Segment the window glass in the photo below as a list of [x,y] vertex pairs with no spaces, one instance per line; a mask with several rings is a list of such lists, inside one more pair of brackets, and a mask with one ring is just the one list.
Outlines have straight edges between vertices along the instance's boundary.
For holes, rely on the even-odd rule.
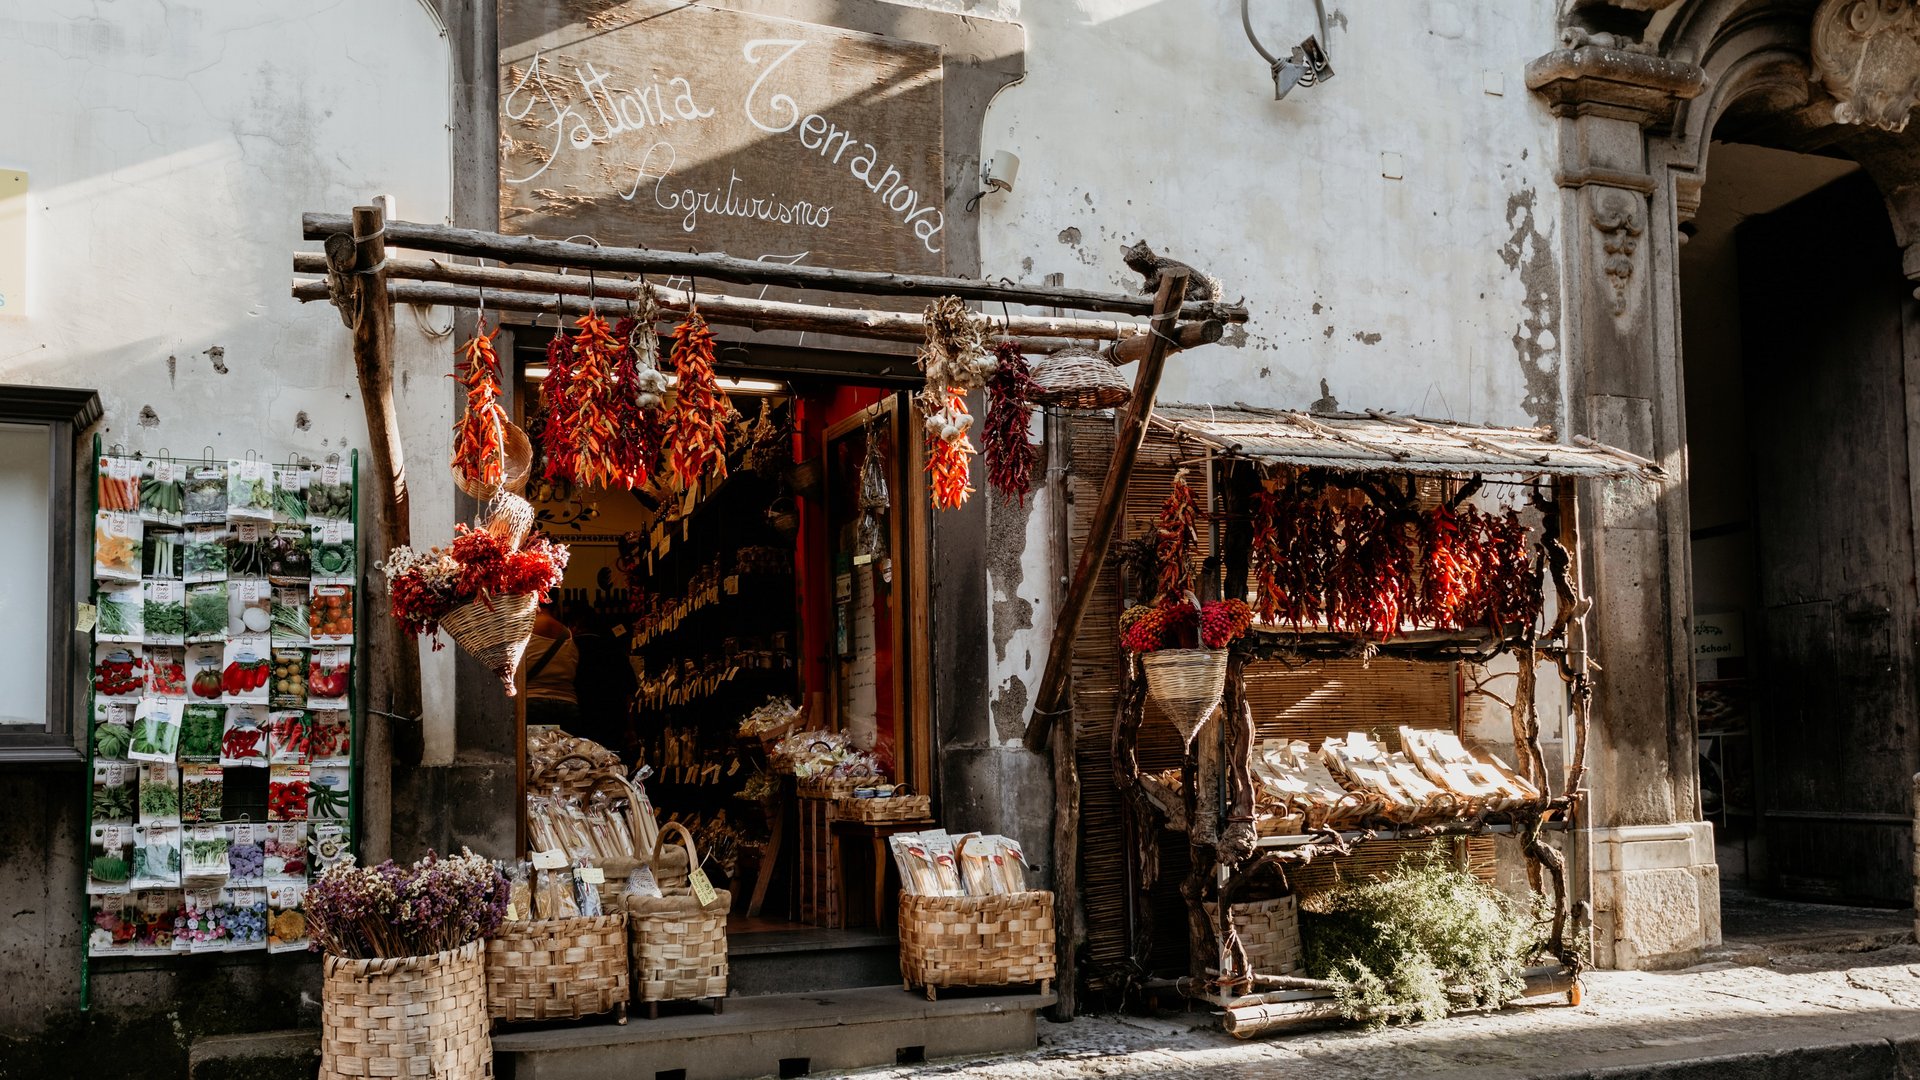
[[0,423],[0,554],[0,726],[25,725],[41,729],[48,723],[47,696],[50,630],[47,623],[51,556],[49,552],[52,460],[51,428],[40,424]]

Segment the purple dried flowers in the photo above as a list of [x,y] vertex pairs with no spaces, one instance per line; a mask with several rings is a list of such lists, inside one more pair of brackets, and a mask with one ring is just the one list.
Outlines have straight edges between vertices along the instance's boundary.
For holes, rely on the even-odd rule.
[[503,919],[508,897],[508,883],[492,863],[464,848],[460,856],[440,860],[434,853],[408,867],[398,867],[390,860],[372,868],[358,867],[349,856],[322,872],[307,894],[306,908],[313,949],[353,960],[427,955],[454,949],[492,933]]

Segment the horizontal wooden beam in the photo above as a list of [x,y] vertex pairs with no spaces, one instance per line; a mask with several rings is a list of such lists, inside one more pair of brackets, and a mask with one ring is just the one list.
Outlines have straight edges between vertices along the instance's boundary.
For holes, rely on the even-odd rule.
[[[1169,352],[1176,352],[1220,341],[1224,335],[1224,323],[1212,319],[1181,324],[1170,336],[1174,339],[1169,345]],[[1145,358],[1151,349],[1152,339],[1150,335],[1142,334],[1117,341],[1102,354],[1117,367]]]
[[[765,262],[720,254],[604,246],[412,222],[389,221],[384,234],[389,246],[517,263],[710,280],[732,283],[890,296],[956,296],[964,299],[1076,310],[1148,314],[1154,310],[1153,296],[995,282],[955,277],[913,275]],[[1243,323],[1249,318],[1245,306],[1193,301],[1180,307],[1180,318]],[[310,213],[303,215],[303,238],[322,241],[331,234],[352,232],[346,215]]]

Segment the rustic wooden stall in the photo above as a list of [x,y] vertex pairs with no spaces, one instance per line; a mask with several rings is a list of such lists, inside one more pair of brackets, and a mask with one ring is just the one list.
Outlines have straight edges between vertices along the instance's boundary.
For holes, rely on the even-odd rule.
[[[1407,852],[1449,837],[1459,858],[1482,878],[1494,878],[1494,837],[1510,837],[1527,879],[1553,903],[1551,964],[1531,971],[1531,991],[1571,990],[1579,970],[1590,909],[1584,834],[1579,827],[1593,669],[1588,660],[1573,485],[1580,480],[1645,483],[1662,475],[1653,463],[1584,440],[1556,445],[1544,430],[1493,428],[1372,413],[1328,416],[1270,410],[1161,405],[1154,414],[1143,453],[1116,505],[1121,534],[1139,541],[1179,469],[1188,469],[1205,513],[1199,539],[1204,596],[1256,597],[1250,500],[1272,476],[1343,491],[1411,513],[1498,493],[1526,515],[1540,593],[1540,617],[1441,630],[1397,621],[1392,633],[1329,627],[1315,617],[1286,625],[1260,624],[1230,652],[1224,704],[1189,745],[1149,701],[1140,658],[1115,644],[1122,610],[1154,592],[1126,567],[1129,543],[1108,560],[1093,552],[1087,621],[1061,631],[1071,658],[1071,696],[1054,743],[1075,804],[1071,850],[1056,851],[1057,874],[1083,879],[1086,982],[1116,997],[1161,986],[1221,1008],[1226,1028],[1244,1036],[1287,1022],[1336,1015],[1329,984],[1252,966],[1232,922],[1234,903],[1257,878],[1280,877],[1291,892],[1311,894],[1341,876],[1388,870]],[[1483,714],[1490,701],[1512,715],[1512,736],[1498,747],[1541,792],[1536,800],[1441,806],[1423,814],[1361,812],[1311,828],[1257,814],[1253,747],[1275,739],[1323,740],[1353,730],[1383,731],[1396,752],[1399,726],[1462,734],[1468,702]],[[1112,426],[1085,419],[1074,430],[1071,483],[1092,485],[1112,444]],[[1561,737],[1542,740],[1541,705],[1555,689]],[[1075,541],[1089,530],[1098,509],[1076,513]]]

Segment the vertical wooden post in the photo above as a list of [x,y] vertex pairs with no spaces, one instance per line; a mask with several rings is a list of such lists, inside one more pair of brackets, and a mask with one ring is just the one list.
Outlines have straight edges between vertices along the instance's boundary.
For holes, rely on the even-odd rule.
[[[387,290],[384,210],[378,206],[358,206],[352,213],[353,235],[330,237],[325,247],[332,277],[345,285],[336,300],[350,329],[356,373],[366,419],[372,463],[374,535],[367,539],[366,549],[378,559],[389,547],[410,544],[410,514],[403,453],[393,392],[393,318]],[[372,587],[361,599],[371,607],[368,627],[371,684],[368,699],[379,712],[416,718],[421,710],[420,668],[417,642],[402,638],[394,621],[386,615],[389,606],[383,582],[368,574]],[[386,858],[391,837],[391,733],[388,725],[369,718],[363,729],[365,735],[362,801],[364,859]]]
[[[1056,938],[1056,1002],[1052,1018],[1063,1022],[1071,1019],[1076,1009],[1078,983],[1077,952],[1082,914],[1079,883],[1080,788],[1077,765],[1077,732],[1071,722],[1057,725],[1052,746],[1055,813],[1053,843]],[[1071,531],[1068,498],[1070,426],[1063,418],[1050,413],[1043,419],[1052,532],[1061,551],[1071,550]]]
[[1023,741],[1028,750],[1037,754],[1048,747],[1053,723],[1066,700],[1066,683],[1073,653],[1073,642],[1087,610],[1124,501],[1125,491],[1144,438],[1175,329],[1174,322],[1184,298],[1188,275],[1184,271],[1170,270],[1162,273],[1151,319],[1153,339],[1146,358],[1141,359],[1132,396],[1124,415],[1115,449],[1067,597],[1059,613],[1031,719]]

